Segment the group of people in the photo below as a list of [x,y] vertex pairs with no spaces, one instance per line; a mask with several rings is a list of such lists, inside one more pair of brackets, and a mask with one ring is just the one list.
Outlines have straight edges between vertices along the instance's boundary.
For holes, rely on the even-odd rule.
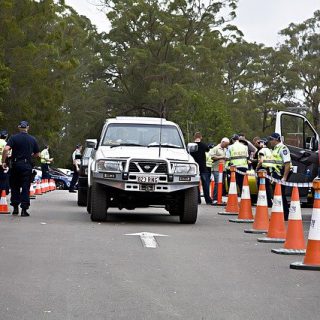
[[[11,190],[11,199],[10,203],[13,208],[12,215],[19,215],[19,205],[21,209],[21,216],[25,217],[30,215],[28,211],[30,204],[30,200],[29,193],[33,175],[33,159],[40,158],[42,174],[42,179],[50,179],[49,166],[54,160],[50,155],[49,150],[49,145],[46,145],[41,153],[36,139],[28,133],[30,124],[26,121],[21,121],[18,126],[19,133],[12,135],[8,140],[8,132],[5,130],[0,131],[0,191],[5,190],[7,195]],[[72,155],[73,170],[74,174],[69,188],[69,192],[76,192],[75,188],[78,178],[78,174],[80,167],[82,146],[79,143]]]
[[[196,132],[194,136],[194,142],[198,144],[198,150],[191,153],[195,160],[199,166],[201,182],[205,201],[207,205],[213,205],[217,204],[218,185],[216,182],[212,199],[209,192],[211,176],[213,176],[215,181],[219,182],[219,166],[222,166],[223,177],[229,182],[230,176],[230,166],[236,167],[236,181],[239,188],[239,193],[241,193],[243,182],[244,173],[251,167],[257,171],[264,169],[270,176],[283,182],[287,181],[291,174],[292,163],[289,149],[281,140],[281,136],[277,133],[273,133],[267,138],[255,137],[252,142],[246,139],[244,134],[235,134],[230,138],[224,137],[218,145],[214,146],[206,144],[202,142],[202,136],[200,132]],[[285,193],[285,185],[281,184],[284,215],[285,220],[288,220],[289,208]],[[272,206],[273,189],[270,181],[266,178],[266,188],[268,207]],[[201,204],[200,192],[199,188],[198,195],[198,200]],[[259,179],[257,181],[259,186]]]

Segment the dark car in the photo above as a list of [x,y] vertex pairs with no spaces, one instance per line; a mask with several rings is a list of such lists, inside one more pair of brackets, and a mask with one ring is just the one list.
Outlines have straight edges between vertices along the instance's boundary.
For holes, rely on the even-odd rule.
[[51,178],[55,180],[56,188],[59,190],[65,190],[69,188],[71,180],[72,180],[72,175],[68,175],[56,168],[49,167],[49,173]]
[[89,138],[86,142],[86,146],[83,153],[82,157],[79,171],[78,190],[78,199],[77,204],[80,206],[86,206],[87,204],[87,200],[88,180],[88,169],[89,159],[91,155],[91,153],[93,149],[92,147],[88,145],[88,141],[90,141],[90,139]]

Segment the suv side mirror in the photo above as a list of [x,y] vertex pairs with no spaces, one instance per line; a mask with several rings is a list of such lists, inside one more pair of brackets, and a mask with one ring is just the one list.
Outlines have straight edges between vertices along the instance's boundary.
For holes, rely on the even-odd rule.
[[96,148],[98,143],[97,144],[97,139],[87,139],[85,145],[87,148],[91,148],[95,149]]
[[188,143],[187,148],[188,153],[195,152],[199,151],[198,150],[198,144],[196,143]]

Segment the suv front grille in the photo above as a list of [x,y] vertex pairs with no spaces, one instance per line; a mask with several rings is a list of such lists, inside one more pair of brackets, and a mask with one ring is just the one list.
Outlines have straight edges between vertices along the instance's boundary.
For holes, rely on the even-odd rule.
[[167,174],[168,170],[167,169],[167,164],[164,162],[156,162],[136,161],[131,161],[129,165],[129,172],[132,173],[136,172],[137,173],[150,173]]

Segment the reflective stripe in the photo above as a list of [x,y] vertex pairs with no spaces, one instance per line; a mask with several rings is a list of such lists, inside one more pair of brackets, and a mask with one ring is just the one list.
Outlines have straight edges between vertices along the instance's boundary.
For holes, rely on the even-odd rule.
[[320,208],[314,208],[312,214],[309,233],[308,240],[320,240]]
[[231,182],[230,185],[229,190],[229,194],[237,194],[237,187],[235,182]]
[[267,197],[265,189],[264,191],[259,192],[257,202],[257,206],[267,206]]
[[219,175],[218,182],[221,183],[223,182],[223,172],[219,173]]
[[249,200],[251,199],[250,196],[250,191],[249,186],[243,186],[242,190],[241,199],[245,199]]
[[273,201],[272,212],[277,212],[275,213],[282,212],[283,212],[283,209],[282,196],[274,196]]
[[289,212],[289,220],[302,220],[301,211],[300,201],[291,201]]

